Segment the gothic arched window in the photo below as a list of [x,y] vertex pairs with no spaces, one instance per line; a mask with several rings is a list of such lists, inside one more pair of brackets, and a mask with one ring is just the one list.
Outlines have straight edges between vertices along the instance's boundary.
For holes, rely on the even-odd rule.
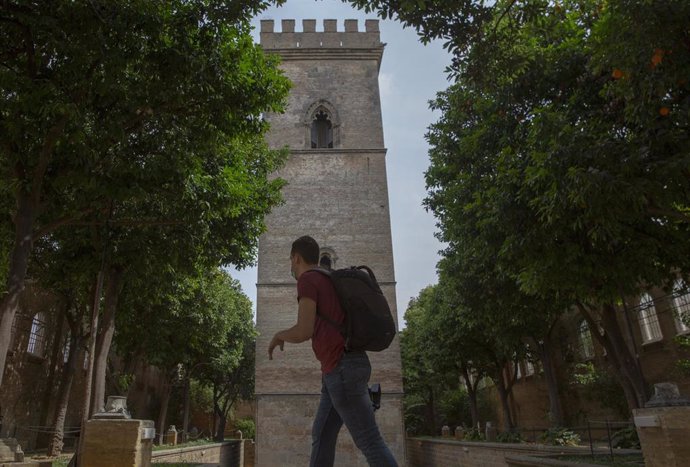
[[649,294],[645,293],[640,297],[640,304],[638,308],[638,320],[641,331],[643,343],[653,342],[661,339],[662,335],[653,298]]
[[336,269],[337,257],[334,250],[330,247],[322,247],[320,253],[319,266],[326,269]]
[[31,328],[27,350],[27,352],[40,357],[43,357],[46,341],[46,323],[44,314],[42,312],[38,312],[33,318]]
[[584,320],[581,320],[578,327],[578,343],[580,350],[580,357],[585,360],[593,359],[594,355],[594,349],[592,337],[588,323]]
[[333,148],[333,125],[329,114],[322,108],[317,110],[311,123],[311,148]]
[[305,144],[304,149],[329,149],[341,147],[341,136],[340,131],[341,121],[336,107],[326,99],[319,99],[304,109],[304,113],[301,122],[305,132],[304,140]]
[[675,309],[674,312],[674,319],[678,333],[686,333],[690,332],[690,291],[684,282],[679,279],[674,284],[673,292]]

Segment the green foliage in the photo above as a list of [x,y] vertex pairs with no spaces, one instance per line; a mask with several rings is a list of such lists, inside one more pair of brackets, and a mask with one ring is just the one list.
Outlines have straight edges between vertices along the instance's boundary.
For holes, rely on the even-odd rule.
[[496,441],[502,443],[523,443],[524,439],[519,431],[505,431],[507,432],[502,432],[497,435]]
[[465,433],[465,435],[464,440],[471,441],[484,441],[485,439],[485,435],[475,427]]
[[[446,390],[441,393],[438,406],[440,411],[440,424],[452,427],[460,426],[469,427],[473,426],[473,422],[470,407],[470,400],[465,386],[458,388],[451,388]],[[479,420],[492,420],[496,418],[488,391],[478,391],[477,396],[477,405]]]
[[211,387],[193,378],[190,382],[190,402],[194,411],[198,411],[204,413],[211,413],[213,409],[213,392]]
[[439,408],[442,414],[441,421],[442,425],[447,425],[452,428],[458,426],[472,426],[472,421],[469,408],[469,399],[465,388],[457,389],[453,388],[445,391],[440,395]]
[[[502,330],[496,347],[505,355],[515,351],[508,344],[516,335],[542,337],[560,311],[576,305],[594,316],[600,308],[609,314],[621,296],[636,296],[645,287],[672,282],[677,271],[690,272],[690,220],[687,203],[690,198],[690,84],[690,50],[686,45],[690,3],[680,0],[632,0],[500,1],[487,5],[481,1],[423,2],[415,9],[412,2],[380,0],[370,5],[383,16],[397,15],[427,38],[442,37],[455,57],[450,69],[455,82],[431,104],[442,116],[428,131],[431,165],[426,174],[429,193],[426,203],[438,219],[441,239],[449,244],[441,264],[441,278],[455,294],[452,302],[467,323],[476,326],[473,316]],[[634,407],[644,402],[643,379],[630,367],[621,380],[635,394]],[[615,355],[619,361],[634,362],[632,355]],[[602,324],[604,328],[617,325],[611,318]],[[614,329],[605,329],[604,341]]]
[[406,389],[406,391],[403,397],[403,415],[406,432],[412,435],[416,435],[425,434],[429,435],[433,434],[431,431],[427,430],[425,412],[429,404],[431,404],[423,395]]
[[118,374],[115,379],[115,382],[117,389],[119,395],[127,395],[129,390],[135,379],[135,375],[130,373],[124,373],[122,374]]
[[256,433],[256,428],[254,420],[250,418],[239,419],[234,421],[235,427],[242,432],[244,439],[255,439]]
[[584,396],[589,400],[598,403],[603,407],[613,410],[616,414],[625,419],[629,418],[630,414],[630,410],[626,400],[620,383],[610,372],[597,368],[592,362],[576,364],[572,373],[572,382],[574,386],[579,388]]
[[546,431],[540,436],[539,441],[544,444],[559,446],[576,446],[580,444],[581,440],[580,436],[576,433],[566,428],[553,428]]
[[[188,365],[218,357],[227,351],[236,356],[242,352],[242,348],[230,347],[233,343],[228,340],[228,333],[233,331],[235,327],[242,327],[236,332],[245,332],[247,315],[245,300],[238,283],[221,269],[202,271],[196,276],[171,275],[169,284],[164,276],[148,278],[148,283],[130,282],[122,292],[121,306],[129,312],[116,315],[117,331],[115,341],[118,351],[124,355],[145,354],[149,363],[170,371],[180,363]],[[251,322],[251,309],[248,316]]]
[[634,449],[640,449],[641,447],[639,437],[636,428],[632,426],[616,431],[612,436],[611,441],[613,448]]
[[[199,272],[231,264],[244,267],[254,261],[260,234],[265,230],[264,217],[279,201],[283,181],[270,176],[284,163],[286,152],[271,150],[263,138],[269,127],[262,114],[282,111],[290,84],[278,69],[276,57],[267,57],[251,37],[250,19],[270,3],[262,0],[206,2],[202,0],[168,1],[62,1],[50,2],[5,2],[0,27],[1,57],[0,82],[0,279],[14,280],[12,290],[20,290],[26,277],[22,261],[32,254],[29,272],[41,285],[69,298],[87,296],[103,257],[107,268],[123,270],[127,305],[120,308],[133,316],[118,316],[120,326],[133,325],[118,338],[121,346],[140,331],[138,321],[150,324],[159,318],[147,316],[169,304],[172,310],[163,310],[161,318],[170,321],[155,329],[149,340],[162,342],[179,316],[178,327],[201,324],[178,307],[190,295]],[[203,339],[193,334],[192,342],[162,343],[168,354],[197,352]],[[151,360],[164,365],[163,351],[150,346]],[[33,252],[13,239],[35,238]],[[4,222],[19,214],[27,221],[13,225]],[[0,302],[0,314],[11,312],[9,300]],[[183,299],[171,298],[178,292]]]
[[[690,358],[679,358],[676,362],[676,369],[683,375],[690,375]],[[674,339],[676,343],[680,348],[685,350],[690,349],[690,336],[682,335],[683,336],[678,336]]]

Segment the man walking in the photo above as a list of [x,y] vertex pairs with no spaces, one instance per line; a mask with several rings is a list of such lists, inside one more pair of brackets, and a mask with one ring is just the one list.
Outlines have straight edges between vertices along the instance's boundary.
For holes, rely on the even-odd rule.
[[372,368],[365,351],[346,351],[343,337],[335,326],[317,317],[317,312],[336,323],[344,322],[344,315],[331,280],[323,274],[313,270],[318,267],[320,249],[318,243],[310,236],[303,236],[293,242],[290,256],[292,277],[297,280],[298,304],[298,316],[296,325],[274,334],[268,349],[269,359],[273,359],[273,351],[277,346],[283,351],[285,342],[300,343],[311,339],[313,352],[321,364],[322,376],[321,398],[312,429],[312,446],[310,467],[331,467],[334,462],[337,437],[341,427],[344,423],[355,443],[365,456],[370,466],[381,467],[397,466],[395,459],[381,436],[374,416],[372,404],[368,392],[368,383]]

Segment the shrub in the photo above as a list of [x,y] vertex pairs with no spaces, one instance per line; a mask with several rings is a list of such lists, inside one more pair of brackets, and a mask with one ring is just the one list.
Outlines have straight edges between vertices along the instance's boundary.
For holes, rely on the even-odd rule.
[[502,432],[497,435],[496,440],[502,443],[520,443],[525,442],[521,435],[518,431],[508,431],[506,432]]
[[614,448],[641,449],[640,442],[636,429],[632,426],[619,430],[613,434],[611,441]]
[[588,400],[599,403],[602,407],[609,408],[613,410],[624,419],[630,417],[630,410],[622,388],[617,380],[610,372],[596,368],[592,362],[576,364],[572,375],[572,384],[580,389],[584,397]]
[[234,422],[235,427],[242,432],[244,438],[249,439],[255,439],[255,435],[256,429],[254,420],[250,418],[246,418],[242,419],[239,419]]
[[464,440],[471,441],[481,441],[485,440],[485,438],[484,434],[480,432],[477,428],[473,428],[465,433]]
[[576,446],[580,444],[581,439],[578,434],[566,428],[553,428],[544,432],[540,437],[540,441],[545,444],[560,446]]

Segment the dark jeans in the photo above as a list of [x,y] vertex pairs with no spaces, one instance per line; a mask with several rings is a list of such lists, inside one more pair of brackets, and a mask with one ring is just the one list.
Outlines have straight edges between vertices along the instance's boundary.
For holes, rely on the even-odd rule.
[[379,467],[398,467],[395,459],[381,436],[375,420],[372,404],[368,392],[368,383],[371,372],[370,362],[365,352],[351,352],[344,354],[338,365],[331,373],[324,375],[323,379],[320,403],[313,425],[312,436],[312,447],[310,467],[332,467],[334,462],[337,438],[341,427],[344,423],[357,446],[365,456],[370,466]]

